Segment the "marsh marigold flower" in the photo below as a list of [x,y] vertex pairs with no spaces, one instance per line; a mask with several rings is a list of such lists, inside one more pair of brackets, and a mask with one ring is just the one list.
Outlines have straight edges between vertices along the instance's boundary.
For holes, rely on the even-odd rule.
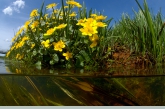
[[31,49],[33,49],[35,45],[36,44],[31,44]]
[[49,45],[50,41],[48,38],[46,41],[42,41],[41,43],[45,48],[49,48],[50,44]]
[[99,38],[97,34],[95,34],[89,37],[90,41],[92,41],[92,44],[89,46],[92,48],[96,46],[97,44],[97,40],[98,42]]
[[74,12],[73,12],[68,16],[73,17],[75,17],[77,14]]
[[69,8],[68,6],[64,6],[64,9]]
[[76,3],[75,6],[77,6],[79,8],[83,7],[82,6],[80,3]]
[[61,40],[56,43],[55,42],[53,43],[54,47],[55,52],[56,51],[58,51],[62,52],[62,49],[65,48],[65,43]]
[[73,0],[71,1],[67,1],[66,4],[76,6],[79,8],[83,7],[80,5],[81,4]]
[[51,28],[48,30],[47,31],[44,35],[45,36],[52,35],[54,33],[55,29],[56,28]]
[[84,19],[81,19],[77,21],[79,22],[75,25],[84,25],[82,24],[86,21]]
[[65,59],[68,60],[71,58],[72,58],[72,53],[69,53],[68,51],[65,53],[63,53],[63,56],[65,56]]
[[101,16],[96,16],[95,19],[98,20],[105,20],[107,16],[99,15]]
[[95,34],[90,37],[88,38],[93,42],[99,40],[99,38],[97,34]]
[[16,56],[16,60],[17,59],[21,60],[23,57],[24,56],[19,54],[19,52]]
[[6,55],[7,58],[10,54],[10,51],[8,51]]
[[33,12],[30,13],[30,17],[34,17],[38,16],[38,11],[39,10],[35,9],[31,11]]
[[92,14],[89,16],[94,17],[98,16],[96,15],[98,14]]
[[92,48],[96,46],[97,44],[97,42],[95,41],[93,42],[92,43],[90,46]]
[[30,23],[30,21],[26,21],[24,25],[24,26],[27,30]]
[[103,27],[107,26],[105,23],[101,22],[97,22],[97,26],[99,27]]
[[56,29],[61,29],[66,27],[68,25],[66,24],[61,24],[58,26],[53,28]]
[[86,27],[79,29],[82,33],[82,35],[86,35],[91,36],[94,34],[98,33],[96,25],[95,27],[87,26]]
[[53,3],[48,5],[47,4],[46,9],[49,9],[54,7],[58,5],[55,3]]
[[23,42],[30,39],[29,38],[28,36],[24,36],[22,39],[22,43]]
[[34,21],[31,26],[32,29],[36,28],[39,24],[39,22],[38,21]]

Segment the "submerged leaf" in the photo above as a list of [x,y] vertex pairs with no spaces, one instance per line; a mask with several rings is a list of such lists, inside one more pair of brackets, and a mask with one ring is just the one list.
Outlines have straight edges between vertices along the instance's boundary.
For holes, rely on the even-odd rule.
[[89,84],[86,82],[78,82],[76,85],[80,88],[85,91],[89,91],[89,92],[93,91],[93,87]]

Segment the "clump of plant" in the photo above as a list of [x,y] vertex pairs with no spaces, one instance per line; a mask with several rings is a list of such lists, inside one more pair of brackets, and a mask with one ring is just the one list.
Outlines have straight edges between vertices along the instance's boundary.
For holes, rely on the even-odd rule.
[[31,11],[29,20],[25,22],[24,26],[16,33],[12,40],[12,45],[9,51],[7,52],[6,57],[9,59],[13,59],[38,65],[69,67],[101,66],[106,63],[106,58],[110,50],[110,48],[108,52],[108,43],[107,39],[110,20],[105,21],[106,17],[98,13],[91,10],[87,13],[86,7],[77,2],[73,0],[67,0],[65,4],[63,0],[61,0],[61,7],[58,9],[59,4],[54,3],[47,5],[44,9],[44,2],[40,10],[35,9]]
[[148,60],[153,64],[157,63],[161,64],[163,62],[163,58],[165,54],[164,46],[165,36],[164,38],[165,32],[164,28],[165,26],[164,20],[160,11],[157,15],[153,15],[149,9],[147,4],[146,0],[144,0],[143,8],[139,3],[138,0],[135,0],[139,7],[139,12],[135,12],[134,10],[134,16],[132,17],[124,13],[121,19],[115,26],[113,29],[114,36],[115,35],[121,35],[120,40],[117,41],[122,45],[124,45],[131,49],[131,51],[137,55],[137,56],[141,56],[145,58],[144,61]]

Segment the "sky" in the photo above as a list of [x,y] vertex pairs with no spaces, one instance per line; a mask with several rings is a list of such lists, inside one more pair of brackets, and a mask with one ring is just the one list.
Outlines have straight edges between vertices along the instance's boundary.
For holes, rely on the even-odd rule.
[[[6,51],[10,49],[11,41],[11,40],[14,36],[14,35],[23,24],[24,26],[25,21],[27,21],[32,10],[35,9],[40,9],[40,8],[42,4],[43,0],[0,0],[0,45],[0,50],[2,50]],[[133,9],[136,11],[138,11],[138,6],[135,1],[136,0],[74,0],[82,4],[84,2],[87,8],[87,9],[91,9],[96,10],[103,13],[103,15],[107,16],[107,19],[112,18],[114,18],[113,19],[112,23],[120,20],[122,14],[125,13],[130,14],[128,15],[133,16]],[[165,1],[163,0],[147,0],[147,1],[149,7],[155,15],[160,9],[162,10],[162,14],[165,14]],[[61,0],[44,0],[45,6],[51,3],[59,3],[57,6],[58,9],[61,5]],[[143,0],[138,0],[141,5],[143,5]]]

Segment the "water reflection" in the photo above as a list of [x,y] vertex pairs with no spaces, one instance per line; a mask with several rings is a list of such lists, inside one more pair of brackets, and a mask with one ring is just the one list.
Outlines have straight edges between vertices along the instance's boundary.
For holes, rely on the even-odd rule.
[[0,59],[0,74],[11,74],[28,75],[48,75],[68,77],[88,77],[116,77],[114,78],[123,77],[146,77],[165,76],[165,67],[160,66],[143,69],[133,69],[124,67],[118,68],[112,68],[108,70],[92,71],[85,71],[82,69],[67,69],[61,68],[63,69],[57,68],[52,68],[54,69],[47,68],[43,68],[32,66],[25,65],[22,63],[16,61],[16,62],[5,61],[2,59]]

